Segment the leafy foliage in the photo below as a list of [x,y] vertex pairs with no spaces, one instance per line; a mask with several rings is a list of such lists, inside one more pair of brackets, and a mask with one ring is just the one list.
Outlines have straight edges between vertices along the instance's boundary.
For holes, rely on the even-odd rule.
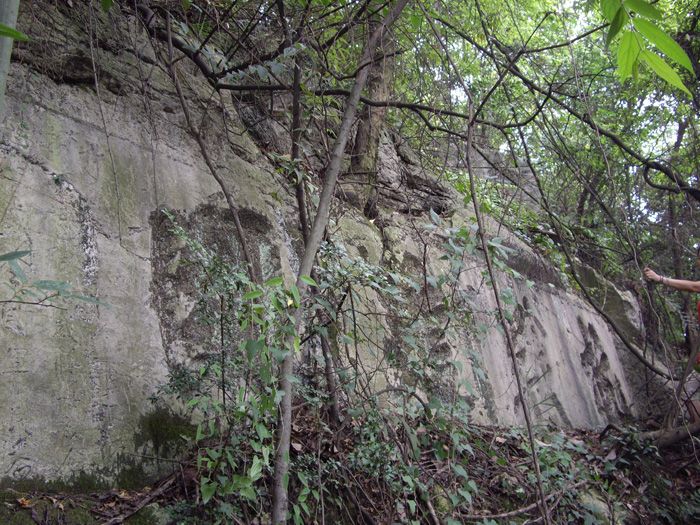
[[[291,312],[299,306],[299,294],[295,286],[285,288],[282,277],[274,277],[260,285],[251,281],[246,271],[225,261],[190,236],[179,225],[173,225],[173,233],[184,242],[188,251],[187,262],[199,268],[198,287],[202,292],[198,300],[198,317],[203,324],[214,327],[210,349],[203,363],[195,371],[179,368],[168,390],[181,398],[199,421],[194,444],[197,448],[197,469],[199,473],[199,496],[215,523],[225,523],[242,513],[242,508],[259,507],[261,498],[266,492],[263,482],[271,467],[271,457],[274,453],[272,434],[278,404],[282,395],[277,386],[276,368],[287,352],[298,351],[299,339],[295,338],[293,348],[284,347],[289,330],[293,328]],[[250,376],[249,370],[256,370],[255,376]],[[175,216],[167,213],[170,220]]]
[[[618,72],[623,82],[631,75],[637,78],[637,70],[640,60],[644,62],[663,80],[692,96],[677,73],[660,57],[648,49],[649,44],[656,47],[669,58],[686,69],[691,75],[695,75],[691,62],[685,51],[653,21],[660,21],[664,15],[655,7],[644,0],[601,0],[601,11],[610,24],[606,38],[606,45],[610,44],[616,37],[621,36],[621,41],[618,52]],[[630,28],[623,31],[624,27],[632,24]]]
[[0,303],[10,303],[43,306],[58,306],[72,300],[93,304],[104,305],[94,297],[84,294],[69,283],[64,281],[43,279],[33,280],[28,277],[21,265],[23,258],[28,256],[32,253],[27,250],[20,250],[0,254],[0,266],[7,265],[13,278],[8,282],[0,282],[0,286],[8,290],[10,296],[0,298]]
[[[196,320],[209,330],[196,359],[174,365],[167,391],[184,401],[197,425],[193,446],[196,483],[193,511],[206,523],[264,522],[269,509],[280,400],[280,363],[287,355],[299,356],[292,380],[296,390],[289,480],[290,517],[296,523],[351,520],[369,509],[384,522],[418,523],[438,519],[451,524],[472,520],[495,522],[500,511],[534,514],[535,482],[560,502],[554,511],[557,522],[592,522],[594,514],[581,503],[578,479],[595,487],[616,514],[616,503],[629,489],[626,476],[644,462],[650,471],[658,460],[650,446],[621,439],[616,457],[544,429],[538,434],[541,481],[524,460],[530,452],[519,430],[482,429],[468,423],[471,405],[488,379],[467,342],[451,349],[457,325],[479,338],[493,325],[494,312],[476,312],[469,294],[458,287],[466,256],[477,253],[477,225],[455,225],[432,209],[417,221],[416,232],[443,250],[444,271],[431,275],[426,264],[411,276],[352,255],[330,232],[312,276],[301,276],[298,288],[278,276],[262,283],[175,224],[172,229],[185,246],[187,263],[197,270]],[[480,2],[414,2],[387,35],[379,74],[390,75],[385,100],[363,98],[368,107],[385,107],[388,121],[418,154],[411,167],[443,176],[468,198],[473,196],[467,183],[477,161],[484,160],[500,179],[477,181],[474,192],[481,208],[552,259],[566,284],[573,275],[569,254],[614,279],[637,279],[643,261],[653,256],[664,266],[686,271],[683,249],[696,240],[690,190],[698,187],[697,11],[682,0],[657,5],[641,0],[603,0],[598,9],[589,2],[491,0]],[[369,31],[388,10],[391,2],[154,2],[154,18],[143,26],[156,43],[154,57],[166,43],[191,60],[215,91],[289,93],[298,84],[302,155],[269,154],[269,159],[293,187],[307,190],[313,212],[330,143],[338,134],[349,81],[364,64],[357,64]],[[25,251],[0,255],[12,274],[12,299],[75,298],[68,284],[46,280],[29,281],[20,264]],[[663,481],[649,504],[652,523],[661,510],[667,520],[694,515],[698,503],[662,505]],[[485,246],[499,272],[523,280],[508,264],[511,249],[495,236]],[[664,316],[666,340],[680,343],[683,336],[673,314]],[[512,289],[499,293],[509,323],[519,309]],[[359,356],[359,345],[377,350],[373,368]],[[120,16],[112,1],[101,1],[105,19]],[[371,381],[382,374],[393,379],[384,390],[372,388]],[[394,340],[381,340],[367,326],[397,334]],[[476,385],[463,380],[465,364],[470,362]],[[329,417],[334,400],[342,407],[339,422]],[[269,96],[270,113],[279,112],[280,98]],[[305,328],[296,334],[294,319],[300,312]],[[375,297],[388,306],[387,311],[372,310]],[[678,99],[668,92],[669,85],[686,94]],[[320,370],[337,375],[337,388]],[[601,13],[608,27],[597,27]]]

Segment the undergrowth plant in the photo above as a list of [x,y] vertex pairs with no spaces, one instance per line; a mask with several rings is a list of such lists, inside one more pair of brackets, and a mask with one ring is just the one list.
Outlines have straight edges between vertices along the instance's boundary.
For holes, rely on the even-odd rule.
[[0,271],[5,264],[10,273],[8,279],[0,279],[0,304],[19,304],[55,307],[61,308],[70,301],[76,301],[94,304],[102,304],[95,297],[87,295],[67,281],[52,279],[30,279],[22,267],[23,259],[32,253],[28,250],[18,250],[0,254]]
[[274,453],[272,438],[281,393],[278,389],[278,366],[288,352],[299,351],[300,339],[295,334],[291,349],[284,345],[293,326],[292,316],[301,299],[295,285],[286,287],[282,276],[274,277],[261,284],[254,283],[244,269],[223,259],[192,237],[181,226],[173,225],[172,232],[186,244],[188,264],[197,266],[197,288],[200,294],[197,303],[197,318],[201,324],[210,326],[211,340],[202,363],[194,371],[179,367],[170,384],[171,390],[182,398],[198,422],[195,440],[199,478],[198,500],[215,524],[265,513],[265,500],[269,495],[267,478],[271,471],[271,457]]
[[[193,442],[198,492],[193,502],[172,509],[181,523],[250,523],[268,520],[280,390],[278,384],[279,365],[289,351],[304,355],[295,371],[296,390],[289,473],[289,518],[296,525],[307,523],[354,523],[362,519],[416,525],[437,519],[448,525],[463,523],[520,523],[523,517],[536,513],[535,475],[528,460],[529,444],[522,429],[504,430],[470,425],[470,401],[475,395],[458,361],[471,358],[473,376],[484,379],[478,357],[466,355],[450,363],[435,352],[435,344],[457,334],[456,329],[479,332],[467,297],[457,291],[461,272],[476,248],[473,227],[452,227],[435,214],[424,230],[442,241],[444,266],[437,275],[407,276],[351,256],[341,244],[324,244],[314,278],[305,278],[315,288],[304,333],[292,335],[294,313],[301,300],[296,286],[286,286],[281,276],[260,283],[253,282],[246,270],[227,261],[175,224],[171,230],[185,248],[185,261],[195,270],[197,294],[196,319],[210,334],[194,367],[174,366],[168,390],[188,405],[198,427]],[[619,502],[629,491],[625,480],[658,461],[653,448],[629,435],[612,437],[617,454],[604,453],[562,433],[537,428],[538,457],[544,489],[554,504],[552,517],[557,522],[597,523],[602,516],[624,516],[626,511]],[[351,355],[340,351],[343,346],[379,344],[349,320],[379,314],[362,309],[368,289],[391,308],[381,315],[393,318],[392,330],[401,334],[400,341],[387,350],[388,367],[403,371],[402,380],[379,388],[369,379],[381,370],[368,370]],[[670,490],[660,477],[644,496],[650,516],[668,516],[667,522],[679,516],[694,516],[695,504],[662,497]],[[317,338],[329,339],[342,407],[338,422],[329,417],[327,407],[332,393],[320,370],[323,365]],[[506,267],[510,249],[495,238],[487,247],[512,279],[523,278]],[[415,296],[425,293],[426,282],[442,300],[417,317]],[[513,294],[503,289],[504,304],[514,311],[517,306]]]

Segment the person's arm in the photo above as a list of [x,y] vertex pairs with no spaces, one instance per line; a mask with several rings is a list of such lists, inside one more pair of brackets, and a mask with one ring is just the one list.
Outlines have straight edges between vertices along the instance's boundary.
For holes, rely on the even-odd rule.
[[700,293],[700,281],[692,281],[679,279],[675,279],[662,276],[647,267],[644,270],[644,277],[648,280],[660,283],[680,291],[696,292]]

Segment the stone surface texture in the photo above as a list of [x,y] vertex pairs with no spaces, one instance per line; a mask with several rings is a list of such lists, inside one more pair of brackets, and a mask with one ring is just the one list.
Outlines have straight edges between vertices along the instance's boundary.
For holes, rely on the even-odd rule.
[[[169,367],[196,360],[201,338],[192,313],[197,291],[179,263],[182,251],[165,227],[161,208],[174,210],[182,225],[234,261],[241,251],[220,189],[208,171],[195,141],[184,131],[184,117],[167,77],[145,60],[139,62],[127,48],[150,52],[135,27],[122,28],[134,38],[123,50],[111,48],[107,35],[96,49],[82,29],[85,21],[47,3],[45,11],[24,11],[21,27],[53,27],[16,54],[8,87],[8,112],[0,130],[0,252],[32,250],[22,263],[29,278],[63,280],[101,303],[70,301],[57,308],[8,303],[0,304],[0,477],[6,479],[70,480],[84,474],[113,483],[126,468],[154,469],[141,457],[158,448],[143,422],[155,408],[149,399],[167,379]],[[518,363],[526,384],[526,397],[537,422],[593,428],[646,410],[628,377],[640,373],[606,323],[578,295],[566,289],[556,270],[515,237],[489,220],[487,232],[508,248],[498,283],[511,295],[512,323]],[[332,228],[352,259],[412,277],[419,287],[410,296],[407,312],[429,311],[439,319],[441,300],[451,288],[430,283],[451,269],[444,259],[450,227],[473,231],[473,216],[452,190],[418,168],[387,133],[381,145],[379,168],[386,192],[377,221],[368,221],[361,212],[338,200]],[[259,276],[294,275],[301,249],[292,188],[273,167],[265,146],[286,147],[283,124],[256,127],[257,137],[246,133],[243,125],[256,115],[251,109],[226,105],[204,122],[211,157],[236,199]],[[484,273],[483,254],[477,249],[465,254],[456,285],[461,323],[441,334],[430,322],[416,328],[421,347],[435,352],[446,364],[460,362],[461,372],[442,374],[443,387],[455,389],[472,403],[475,422],[522,425],[523,419],[509,354],[494,317],[495,301]],[[392,305],[368,285],[357,290],[368,339],[359,345],[366,366],[375,371],[374,385],[411,381],[394,359],[405,344],[386,312]],[[626,300],[624,316],[629,329],[640,330],[634,301]],[[61,68],[41,62],[41,53],[50,46],[65,64]],[[13,277],[2,265],[0,279],[3,294]],[[207,91],[190,78],[192,101]],[[431,207],[443,216],[436,227],[429,212]],[[93,70],[91,51],[101,66]]]

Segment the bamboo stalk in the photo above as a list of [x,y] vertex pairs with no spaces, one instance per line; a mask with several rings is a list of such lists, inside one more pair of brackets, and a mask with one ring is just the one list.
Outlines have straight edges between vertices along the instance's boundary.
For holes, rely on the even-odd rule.
[[[13,39],[8,37],[0,37],[0,120],[3,117],[5,108],[5,90],[7,78],[9,72],[11,53],[13,43]],[[0,24],[1,24],[15,29],[19,6],[19,0],[3,0],[0,4]]]

